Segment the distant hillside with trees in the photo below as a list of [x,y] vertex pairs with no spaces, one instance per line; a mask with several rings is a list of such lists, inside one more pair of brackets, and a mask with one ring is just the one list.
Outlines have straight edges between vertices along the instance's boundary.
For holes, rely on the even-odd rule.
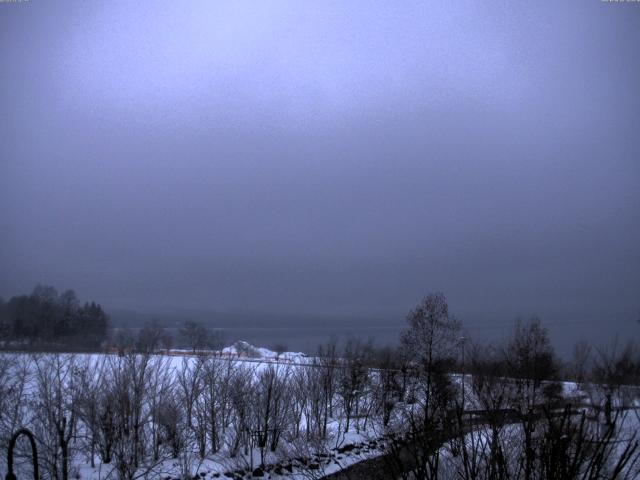
[[31,294],[15,296],[6,301],[0,297],[0,344],[6,348],[35,348],[98,349],[106,338],[109,322],[109,318],[100,305],[92,301],[81,304],[73,290],[67,290],[59,294],[56,289],[50,286],[37,285]]

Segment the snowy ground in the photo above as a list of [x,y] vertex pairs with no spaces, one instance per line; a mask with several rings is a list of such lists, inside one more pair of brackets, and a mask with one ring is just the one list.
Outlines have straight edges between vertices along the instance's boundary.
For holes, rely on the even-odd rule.
[[[341,469],[354,463],[382,453],[381,444],[371,441],[376,435],[373,425],[355,432],[355,426],[347,433],[343,433],[344,423],[343,418],[333,418],[329,420],[327,440],[321,444],[309,445],[302,442],[298,444],[282,442],[276,452],[266,452],[264,471],[256,470],[260,462],[260,449],[256,447],[248,450],[242,449],[235,458],[230,458],[225,450],[201,460],[195,451],[175,459],[164,460],[149,468],[144,477],[166,480],[177,479],[185,469],[202,479],[231,478],[260,478],[261,473],[266,478],[318,478]],[[265,348],[255,347],[245,342],[237,342],[219,352],[196,352],[184,350],[172,350],[158,355],[176,378],[180,371],[203,355],[212,356],[222,362],[230,362],[257,375],[270,365],[280,370],[291,372],[301,368],[310,368],[313,359],[302,353],[294,352],[274,352]],[[118,478],[114,464],[100,464],[96,456],[96,466],[91,468],[90,461],[83,455],[76,455],[72,458],[71,477],[77,479],[103,480]],[[73,354],[76,363],[96,365],[107,358],[116,358],[117,354]],[[25,386],[24,397],[29,402],[34,401],[36,393],[32,371],[30,379]],[[15,359],[20,358],[21,365],[33,370],[32,354],[8,354]],[[0,457],[0,476],[6,476],[6,458],[3,453]],[[17,461],[17,471],[22,468]],[[356,418],[354,426],[360,423]]]
[[[181,478],[186,470],[202,480],[232,478],[286,478],[295,479],[318,478],[345,468],[356,463],[385,453],[381,435],[384,430],[378,421],[361,422],[357,417],[348,433],[344,433],[344,418],[338,413],[328,422],[328,434],[326,440],[310,444],[303,440],[286,442],[282,441],[275,452],[266,452],[264,470],[258,469],[260,462],[260,448],[242,450],[232,459],[224,447],[216,455],[208,455],[202,461],[195,450],[188,449],[176,459],[167,459],[145,469],[144,478],[170,480]],[[213,358],[217,361],[247,370],[257,377],[269,367],[291,375],[300,369],[314,368],[315,359],[299,352],[276,352],[242,342],[236,343],[217,352],[203,351],[172,350],[159,353],[156,357],[168,370],[173,378],[178,378],[180,373],[204,356]],[[96,465],[93,469],[86,455],[77,454],[72,457],[71,477],[77,479],[102,480],[119,478],[114,464],[100,464],[95,455]],[[562,382],[563,395],[582,404],[603,400],[595,397],[598,389],[581,388],[574,382]],[[466,409],[480,408],[480,404],[472,392],[470,375],[453,374],[453,381],[460,386],[464,385]],[[117,354],[83,354],[74,356],[78,364],[97,365],[107,359],[117,359]],[[34,360],[30,354],[2,354],[15,360],[13,367],[34,370]],[[29,402],[36,401],[33,371],[24,387],[23,397],[27,411]],[[637,431],[640,427],[639,415],[632,411],[626,418],[625,435]],[[0,476],[6,475],[6,458],[3,453],[0,457]],[[450,450],[446,444],[442,449],[444,466]],[[31,420],[28,410],[23,423],[30,427]],[[304,417],[300,425],[304,429],[305,423]],[[15,424],[10,430],[17,430]],[[636,398],[636,407],[640,407]],[[407,407],[399,405],[400,409]]]

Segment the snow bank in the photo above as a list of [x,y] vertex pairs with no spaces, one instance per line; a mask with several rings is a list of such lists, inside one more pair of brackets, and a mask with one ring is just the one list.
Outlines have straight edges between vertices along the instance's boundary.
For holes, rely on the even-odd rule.
[[222,349],[222,354],[225,355],[241,358],[249,358],[265,360],[270,360],[285,361],[293,363],[303,363],[307,355],[300,352],[280,352],[280,353],[261,347],[254,346],[245,341],[237,341],[232,345]]

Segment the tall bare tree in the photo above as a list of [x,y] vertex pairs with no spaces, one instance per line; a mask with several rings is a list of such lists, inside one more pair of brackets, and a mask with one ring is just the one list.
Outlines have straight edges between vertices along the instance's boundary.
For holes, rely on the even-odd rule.
[[33,355],[33,363],[35,367],[35,380],[37,391],[37,396],[34,400],[35,414],[35,428],[42,447],[42,457],[49,473],[54,479],[68,480],[69,476],[71,452],[71,443],[76,433],[76,426],[81,385],[76,374],[76,359],[71,355],[61,354]]

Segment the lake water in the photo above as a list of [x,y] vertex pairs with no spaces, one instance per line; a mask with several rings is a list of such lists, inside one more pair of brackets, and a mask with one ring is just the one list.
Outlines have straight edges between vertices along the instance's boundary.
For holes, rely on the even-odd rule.
[[345,340],[351,336],[355,336],[365,339],[371,338],[376,346],[397,344],[401,330],[400,326],[369,326],[349,327],[330,326],[326,327],[284,327],[280,328],[240,327],[236,328],[228,327],[219,329],[224,337],[225,345],[240,340],[244,340],[256,346],[271,347],[277,344],[284,344],[289,351],[300,351],[308,353],[315,353],[319,345],[326,344],[333,336],[340,342]]

